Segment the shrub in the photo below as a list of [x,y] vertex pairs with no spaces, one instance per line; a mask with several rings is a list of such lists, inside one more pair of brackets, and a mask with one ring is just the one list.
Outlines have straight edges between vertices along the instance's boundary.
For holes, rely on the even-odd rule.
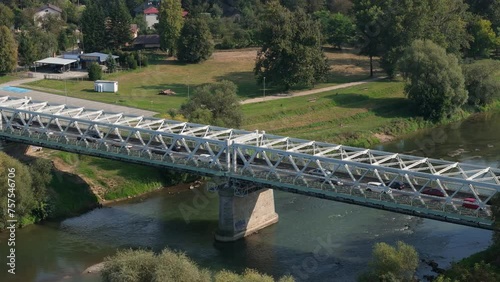
[[94,81],[102,79],[102,69],[100,65],[96,63],[92,63],[88,69],[88,74],[89,80]]

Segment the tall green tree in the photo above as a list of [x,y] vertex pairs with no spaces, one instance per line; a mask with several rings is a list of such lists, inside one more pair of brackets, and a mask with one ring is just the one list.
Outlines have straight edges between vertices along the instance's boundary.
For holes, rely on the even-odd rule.
[[468,103],[472,105],[485,106],[500,98],[500,81],[496,78],[500,71],[500,62],[492,60],[482,60],[480,61],[476,61],[470,64],[466,64],[462,66],[465,80],[465,85],[468,92]]
[[160,5],[159,14],[159,22],[158,26],[160,38],[160,43],[161,49],[168,51],[169,57],[176,53],[177,43],[179,39],[184,21],[182,17],[182,12],[183,12],[180,0],[163,0]]
[[106,22],[106,29],[108,37],[108,47],[116,50],[122,48],[127,43],[131,41],[131,33],[130,26],[132,19],[125,3],[124,0],[114,0],[107,5],[110,5],[109,11],[109,15]]
[[208,59],[212,54],[214,45],[209,28],[205,20],[200,18],[190,18],[185,22],[181,31],[181,35],[177,43],[177,59],[182,62],[189,63],[198,63]]
[[468,96],[464,84],[464,77],[457,58],[454,55],[446,53],[445,49],[428,40],[415,40],[406,50],[399,62],[399,66],[406,81],[405,92],[409,99],[414,102],[415,107],[419,113],[426,118],[434,120],[439,120],[448,116],[456,112],[467,100]]
[[355,34],[355,27],[353,22],[351,18],[345,15],[338,13],[333,14],[327,11],[323,10],[314,13],[314,17],[318,19],[321,27],[322,34],[326,42],[339,49],[341,49],[342,46],[353,38]]
[[2,26],[2,25],[7,27],[10,28],[14,25],[14,12],[7,6],[2,3],[0,3],[0,26]]
[[0,26],[0,73],[5,73],[13,71],[16,68],[18,55],[17,50],[17,45],[13,35],[9,28],[5,26]]
[[303,11],[299,11],[292,13],[277,2],[270,2],[263,16],[265,21],[260,31],[262,46],[257,55],[256,64],[254,70],[258,83],[262,83],[265,76],[267,83],[283,86],[284,90],[288,91],[292,86],[301,84],[312,86],[325,78],[329,68],[324,54],[321,48],[321,31],[318,23],[313,20],[310,15],[306,15]]
[[480,57],[489,57],[491,51],[495,46],[497,38],[495,33],[492,28],[491,23],[489,20],[479,18],[475,18],[469,26],[469,31],[473,38],[473,39],[468,50],[468,55],[475,58]]
[[98,5],[92,1],[86,7],[82,14],[81,19],[81,24],[83,36],[83,48],[85,52],[92,52],[101,51],[106,48],[107,44],[105,18],[104,12],[102,8]]
[[384,16],[383,10],[380,1],[374,0],[353,0],[353,9],[356,21],[355,22],[358,35],[358,42],[360,49],[360,54],[368,56],[370,61],[370,77],[373,77],[373,57],[380,55],[381,51],[381,41],[382,43],[381,26],[382,20]]
[[221,126],[239,128],[242,122],[243,116],[237,93],[237,87],[232,81],[223,80],[223,81],[216,83],[202,85],[195,88],[191,97],[188,102],[182,105],[180,112],[192,122],[216,125]]
[[28,31],[23,31],[18,38],[18,54],[20,63],[24,66],[29,67],[38,59],[38,53],[37,42],[33,38]]
[[418,254],[414,247],[398,240],[395,247],[394,247],[382,242],[380,243],[376,243],[373,248],[372,259],[370,263],[370,272],[364,274],[360,279],[360,281],[414,281],[414,275],[419,262]]

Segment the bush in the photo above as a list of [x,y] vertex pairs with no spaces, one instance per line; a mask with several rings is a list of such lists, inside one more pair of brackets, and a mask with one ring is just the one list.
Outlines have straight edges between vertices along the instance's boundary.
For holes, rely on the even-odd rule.
[[127,65],[129,69],[137,69],[138,65],[137,66],[137,62],[134,55],[131,54],[127,56]]
[[94,81],[102,79],[102,69],[100,65],[96,63],[92,63],[88,69],[88,76],[90,81]]
[[[206,269],[200,268],[190,259],[183,253],[166,249],[160,254],[155,256],[152,252],[141,250],[130,250],[120,251],[113,256],[105,258],[104,267],[101,276],[104,282],[153,281],[197,282],[207,282],[211,281],[220,282],[230,282],[234,281],[247,282],[261,281],[264,282],[274,282],[275,280],[270,276],[263,274],[248,268],[242,276],[229,271],[223,270],[215,274],[213,278],[210,272]],[[282,282],[292,282],[295,280],[290,276],[284,276],[277,281]]]
[[155,268],[157,264],[157,260],[152,252],[143,250],[125,250],[119,252],[113,256],[105,258],[104,267],[101,273],[103,281],[118,282],[152,281]]
[[463,66],[463,70],[465,81],[465,86],[469,93],[468,102],[469,104],[479,106],[484,106],[491,103],[500,97],[500,82],[495,76],[500,71],[500,62],[491,60],[485,60],[481,61],[477,61],[471,64],[467,64]]
[[406,50],[399,62],[400,68],[406,81],[405,92],[408,97],[414,104],[419,114],[428,119],[435,120],[440,120],[456,113],[467,100],[467,92],[465,89],[464,77],[460,66],[456,57],[446,53],[445,49],[428,40],[424,41],[420,40],[415,40]]

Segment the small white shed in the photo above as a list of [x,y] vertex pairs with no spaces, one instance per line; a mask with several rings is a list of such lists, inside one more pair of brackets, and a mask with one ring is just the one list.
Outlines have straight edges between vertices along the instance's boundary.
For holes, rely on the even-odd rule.
[[118,82],[116,81],[96,80],[94,84],[94,90],[97,92],[111,92],[116,93],[118,90]]

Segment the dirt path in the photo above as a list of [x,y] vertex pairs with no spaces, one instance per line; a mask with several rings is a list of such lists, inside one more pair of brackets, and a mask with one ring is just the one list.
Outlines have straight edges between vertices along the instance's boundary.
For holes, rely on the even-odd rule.
[[321,88],[303,91],[286,94],[277,94],[270,96],[254,98],[249,99],[239,102],[242,104],[247,104],[256,103],[260,102],[273,100],[290,98],[294,97],[310,95],[328,91],[333,90],[345,88],[360,85],[379,80],[385,79],[387,77],[377,77],[361,81],[341,84],[328,87]]

